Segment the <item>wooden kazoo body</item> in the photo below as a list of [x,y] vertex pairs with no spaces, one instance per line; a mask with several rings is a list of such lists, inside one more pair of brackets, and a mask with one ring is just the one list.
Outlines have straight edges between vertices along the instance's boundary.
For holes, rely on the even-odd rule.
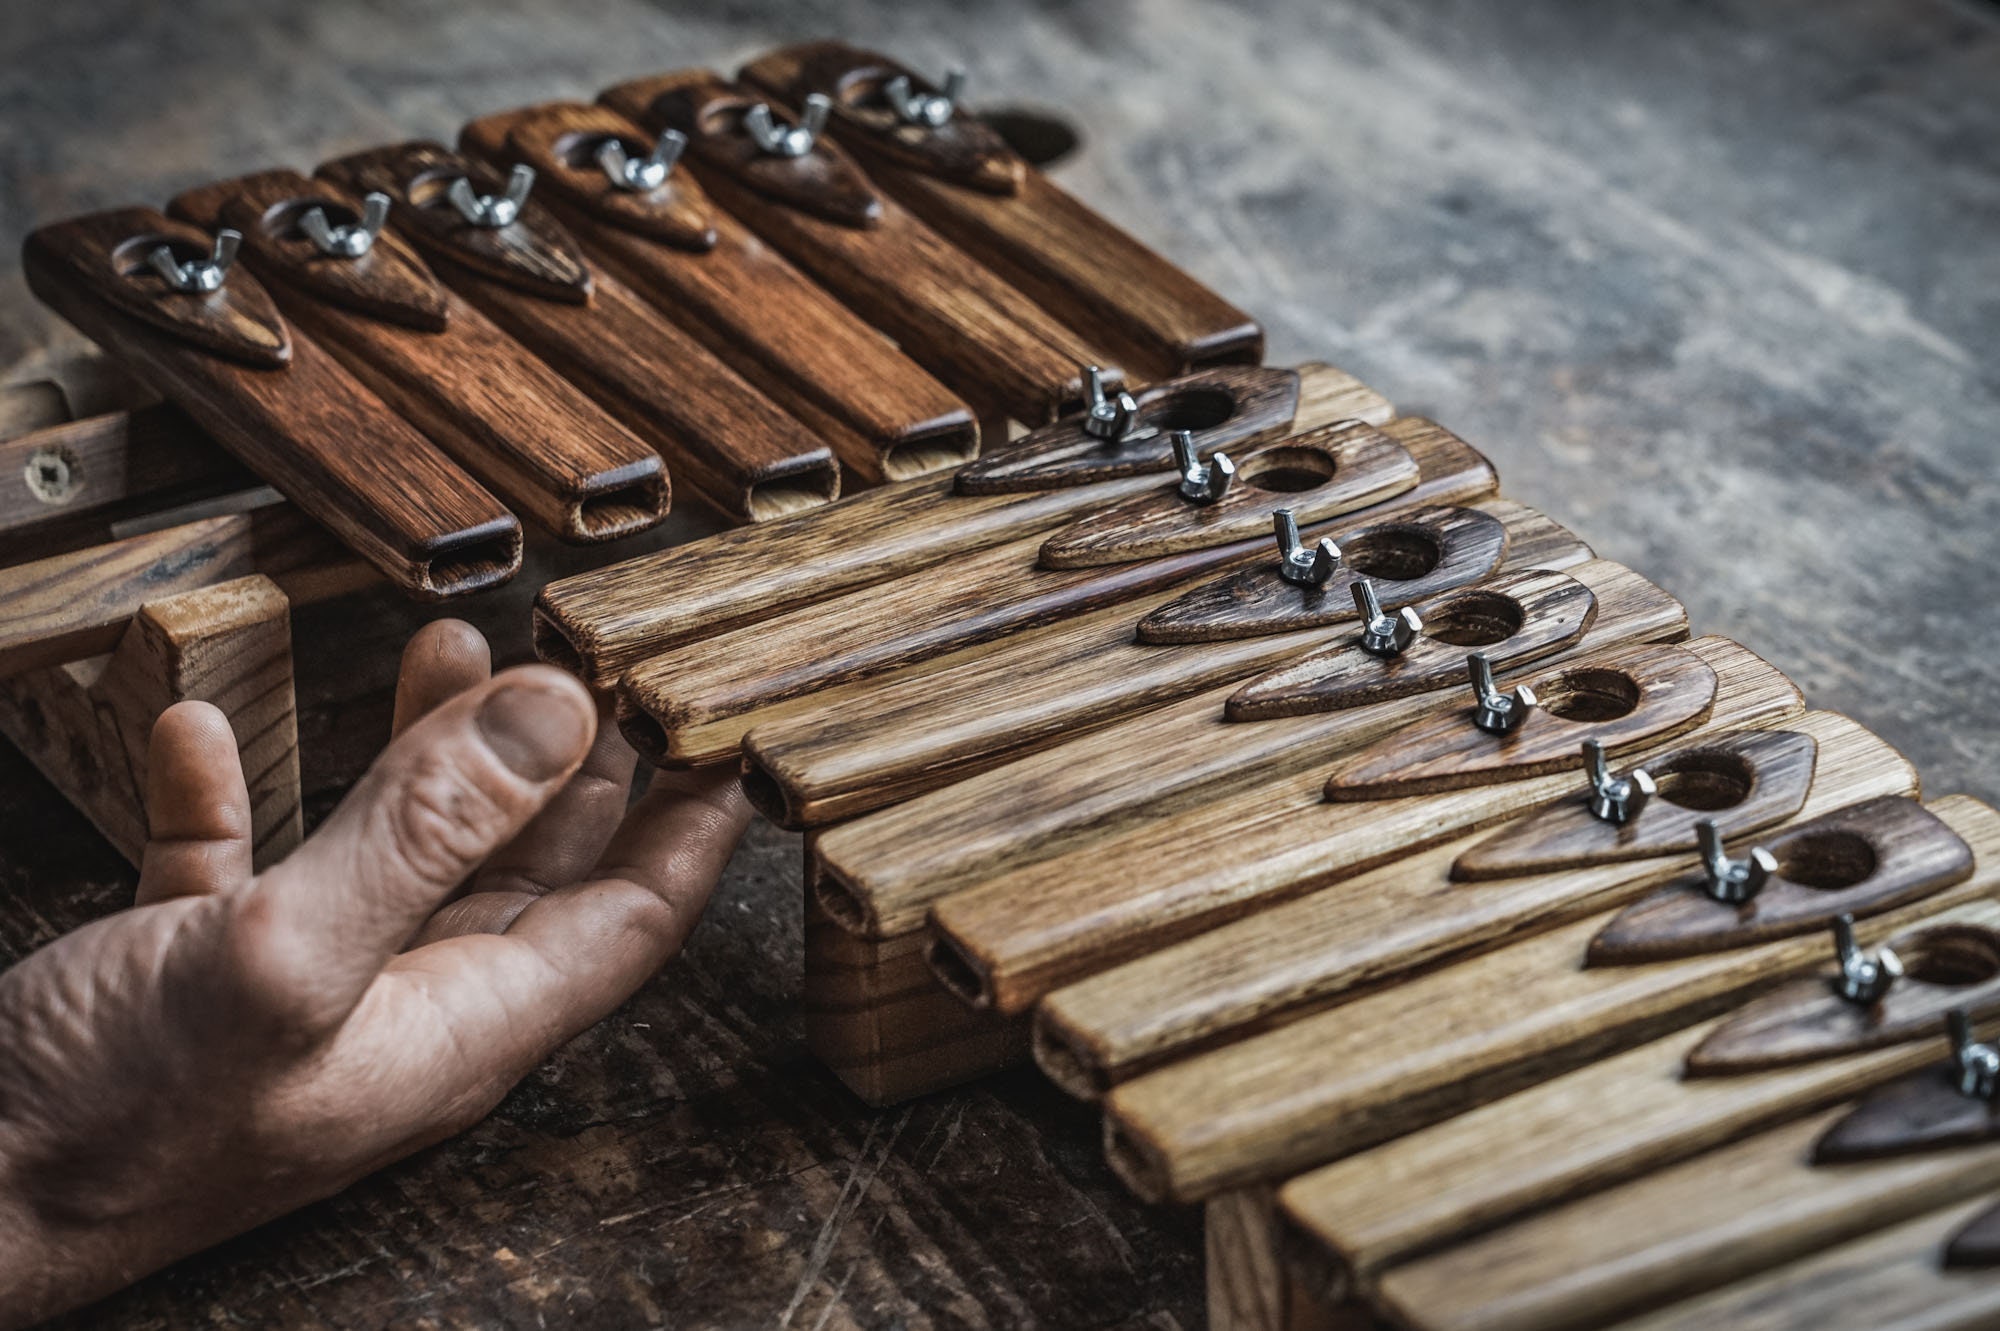
[[979,453],[980,431],[969,406],[730,215],[713,206],[687,170],[673,170],[664,183],[647,191],[623,182],[598,160],[605,144],[616,143],[629,161],[645,161],[652,150],[651,136],[610,108],[579,103],[553,103],[481,117],[462,129],[459,147],[502,171],[523,163],[536,171],[542,200],[594,259],[828,443],[847,467],[869,483],[907,479],[963,464]]
[[1254,320],[1069,194],[1016,154],[995,132],[959,107],[937,125],[900,116],[883,89],[899,75],[919,97],[939,89],[890,58],[833,41],[787,46],[755,59],[740,71],[740,80],[766,89],[796,110],[815,92],[831,99],[831,134],[862,160],[871,177],[902,204],[1144,379],[1162,378],[1200,364],[1261,359],[1264,335]]
[[[1287,1222],[1307,1241],[1300,1246],[1316,1288],[1329,1297],[1350,1298],[1366,1292],[1383,1270],[1498,1227],[1551,1204],[1571,1201],[1735,1140],[1829,1108],[1882,1083],[1932,1065],[1948,1050],[1942,1017],[1869,1046],[1834,1050],[1791,1066],[1711,1075],[1692,1073],[1690,1057],[1737,1017],[1723,1017],[1655,1040],[1293,1179],[1278,1194]],[[1926,936],[1971,929],[1990,934],[2000,921],[2000,904],[1988,898],[1940,910],[1890,940],[1889,946],[1919,947]],[[1831,966],[1785,987],[1810,985],[1831,997]],[[1865,1018],[1866,1005],[1847,1005]]]
[[[1145,1074],[1114,1089],[1105,1100],[1107,1153],[1121,1177],[1150,1199],[1198,1200],[1221,1189],[1286,1176],[1363,1150],[1687,1026],[1820,964],[1826,953],[1826,919],[1874,899],[1901,902],[1857,919],[1856,930],[1869,943],[1940,910],[1991,895],[1994,868],[1978,876],[1968,838],[1988,844],[1999,829],[1993,812],[1969,800],[1945,800],[1930,812],[1906,799],[1861,836],[1882,853],[1863,877],[1819,890],[1825,917],[1767,941],[1632,965],[1587,965],[1587,950],[1610,920],[1598,915],[1418,976],[1270,1031]],[[1856,831],[1839,813],[1792,829],[1794,837],[1825,824],[1824,840],[1839,840]],[[1927,825],[1921,838],[1907,836],[1901,822],[1911,808]]]
[[737,521],[760,521],[824,504],[838,495],[838,468],[827,446],[676,325],[663,318],[616,279],[594,270],[562,227],[531,195],[504,226],[478,225],[461,214],[449,196],[458,180],[468,181],[476,198],[503,195],[504,183],[484,165],[435,144],[413,142],[361,152],[322,165],[316,175],[356,197],[378,191],[391,197],[393,224],[430,261],[437,275],[514,339],[583,391],[664,458],[671,473],[719,512]]
[[1095,346],[939,236],[898,203],[882,196],[845,152],[823,136],[796,157],[765,153],[744,127],[747,111],[764,101],[780,128],[796,129],[788,112],[770,104],[757,92],[706,70],[687,70],[628,82],[607,90],[598,100],[655,136],[671,128],[688,136],[685,165],[718,202],[905,351],[980,413],[983,431],[1000,438],[999,423],[1009,418],[1031,427],[1049,422],[1082,397],[1081,365],[1115,366],[1109,350]]
[[244,235],[244,259],[267,285],[287,317],[328,349],[354,376],[408,419],[519,513],[566,542],[597,542],[634,534],[663,520],[670,502],[669,482],[658,453],[438,281],[398,233],[381,229],[362,254],[322,253],[300,226],[300,218],[316,207],[331,227],[359,226],[363,203],[330,185],[287,170],[274,170],[185,191],[169,204],[170,214],[210,231],[227,225]]
[[[954,477],[936,476],[881,487],[846,498],[830,510],[727,532],[556,582],[543,589],[535,608],[535,642],[541,658],[574,670],[595,687],[607,688],[639,661],[686,643],[918,572],[951,559],[1029,536],[1158,484],[1156,474],[1132,474],[1086,484],[1054,483],[1022,493],[959,494]],[[1181,418],[1192,403],[1207,407],[1207,424],[1193,430],[1205,451],[1310,431],[1348,418],[1387,423],[1392,415],[1388,402],[1336,368],[1307,364],[1296,372],[1233,366],[1225,373],[1239,391],[1226,391],[1214,371],[1156,386],[1137,395],[1141,429]],[[1069,453],[1086,437],[1080,416],[1072,416],[1004,446],[1011,457]],[[1277,390],[1296,380],[1292,399]],[[662,585],[676,588],[672,598],[659,595]]]
[[[619,724],[637,750],[657,762],[690,763],[732,759],[757,710],[839,684],[882,676],[893,670],[1165,590],[1268,552],[1268,537],[1233,541],[1224,529],[1219,543],[1150,559],[1099,567],[1048,569],[1039,563],[1039,535],[952,559],[914,578],[862,589],[770,622],[749,626],[660,654],[630,669],[619,683]],[[1490,472],[1484,461],[1427,422],[1392,422],[1386,434],[1398,447],[1377,456],[1383,480],[1355,488],[1350,503],[1416,483],[1396,497],[1407,499],[1427,489],[1461,499],[1485,491]],[[1483,575],[1505,546],[1502,523],[1470,510],[1438,510],[1429,514],[1440,577]]]
[[288,328],[255,276],[237,267],[222,273],[220,285],[208,291],[179,291],[151,266],[150,256],[163,247],[182,266],[210,261],[212,236],[149,209],[125,209],[82,217],[40,228],[28,237],[22,257],[27,278],[36,294],[175,404],[211,436],[401,588],[423,599],[441,599],[505,582],[521,565],[520,522],[429,440],[361,384],[304,333]]

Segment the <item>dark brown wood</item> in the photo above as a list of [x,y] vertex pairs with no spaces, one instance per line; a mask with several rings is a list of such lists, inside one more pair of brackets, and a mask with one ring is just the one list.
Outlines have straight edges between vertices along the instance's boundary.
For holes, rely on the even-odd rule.
[[1814,777],[1818,744],[1808,734],[1780,731],[1728,737],[1680,750],[1645,765],[1659,791],[1637,819],[1618,825],[1593,816],[1587,797],[1565,802],[1509,825],[1461,855],[1451,868],[1454,881],[1481,881],[1697,849],[1697,823],[1712,818],[1727,838],[1750,833],[1789,819],[1802,806]]
[[2000,1265],[2000,1206],[1992,1206],[1975,1216],[1951,1236],[1944,1250],[1943,1265],[1949,1269],[1989,1269]]
[[[1344,622],[1356,617],[1352,586],[1362,578],[1386,581],[1397,600],[1414,599],[1463,585],[1497,570],[1505,553],[1504,535],[1491,519],[1474,511],[1438,509],[1409,511],[1349,535],[1341,542],[1342,562],[1324,586],[1302,587],[1283,580],[1270,534],[1264,534],[1265,555],[1148,613],[1138,624],[1141,641],[1166,644],[1200,642],[1286,632]],[[1310,546],[1318,533],[1303,538]]]
[[1595,738],[1611,755],[1642,741],[1655,741],[1684,731],[1707,717],[1718,683],[1711,667],[1681,647],[1643,644],[1573,661],[1527,679],[1541,703],[1507,735],[1493,735],[1474,726],[1471,706],[1451,708],[1387,735],[1340,766],[1325,784],[1326,799],[1337,802],[1391,798],[1527,778],[1577,767],[1582,741]]
[[[1485,651],[1497,671],[1515,668],[1575,644],[1590,627],[1597,613],[1597,598],[1588,585],[1564,573],[1544,568],[1498,576],[1471,588],[1447,592],[1413,604],[1424,626],[1422,634],[1401,653],[1388,659],[1367,653],[1353,636],[1250,680],[1229,697],[1225,714],[1232,721],[1255,721],[1344,709],[1391,697],[1463,685],[1467,648]],[[1376,588],[1386,609],[1404,603],[1396,582],[1385,580]]]
[[[593,271],[556,221],[530,197],[519,221],[494,231],[465,224],[444,200],[445,189],[458,173],[470,175],[485,189],[501,187],[487,167],[432,143],[413,142],[359,153],[321,165],[318,173],[357,196],[376,189],[391,196],[395,222],[437,265],[439,276],[519,342],[576,385],[665,458],[671,472],[717,510],[738,521],[759,521],[827,503],[838,495],[839,473],[828,447],[675,324],[657,314],[616,279]],[[581,279],[569,279],[571,258]]]
[[814,42],[773,51],[743,68],[742,79],[775,90],[796,107],[808,93],[821,92],[833,99],[832,133],[844,144],[867,155],[872,176],[889,194],[1072,327],[1113,351],[1137,376],[1156,379],[1205,362],[1261,360],[1264,334],[1256,321],[1023,163],[1009,162],[959,113],[938,133],[896,125],[881,97],[881,84],[901,73],[923,88],[928,81],[888,57],[832,42]]
[[361,201],[290,170],[275,170],[188,190],[171,201],[169,213],[208,230],[226,224],[242,232],[244,258],[271,286],[286,314],[335,355],[350,372],[522,514],[562,539],[578,543],[610,541],[655,526],[667,514],[671,490],[659,455],[580,391],[437,282],[399,235],[386,228],[360,259],[322,256],[296,224],[308,207],[321,207],[336,226],[359,217]]
[[[425,600],[456,596],[505,581],[520,567],[522,529],[512,514],[307,338],[293,330],[288,341],[274,308],[249,272],[231,270],[220,306],[209,297],[165,294],[162,280],[135,266],[158,237],[171,236],[184,254],[209,249],[204,234],[147,209],[127,209],[80,218],[39,229],[26,242],[23,262],[32,288],[43,299],[180,407],[206,431],[398,585]],[[207,326],[221,308],[254,312],[221,339],[243,349],[248,361],[231,360],[206,349],[214,340],[191,341],[176,332],[182,306],[208,311],[185,316]],[[150,321],[132,313],[144,307],[162,311]]]
[[974,407],[984,421],[1008,416],[1031,426],[1046,423],[1081,396],[1080,366],[1095,363],[1111,368],[1114,358],[1076,335],[1019,292],[968,259],[900,206],[869,194],[876,211],[864,225],[849,225],[773,195],[800,183],[810,191],[823,181],[827,162],[849,163],[829,142],[802,158],[738,162],[748,139],[740,130],[741,113],[757,96],[707,71],[696,70],[636,80],[607,90],[600,100],[653,133],[675,127],[690,135],[689,163],[715,200],[790,258]]
[[1954,1060],[1948,1059],[1882,1086],[1864,1096],[1814,1143],[1812,1158],[1815,1165],[1832,1165],[1970,1147],[2000,1139],[2000,1105],[1960,1091]]
[[595,160],[595,146],[613,138],[641,155],[650,150],[645,131],[608,107],[577,103],[549,103],[472,120],[461,130],[460,148],[503,168],[519,161],[534,167],[546,203],[589,254],[749,381],[826,440],[849,468],[868,482],[906,479],[967,462],[979,451],[980,430],[969,406],[730,215],[714,206],[688,169],[678,166],[662,188],[643,195],[614,188]]
[[1704,891],[1705,874],[1697,873],[1661,888],[1623,910],[1591,943],[1587,961],[1593,965],[1632,964],[1737,948],[1824,928],[1841,913],[1863,919],[1970,877],[1974,866],[1970,846],[1935,815],[1911,798],[1889,798],[1866,802],[1795,827],[1762,843],[1777,860],[1778,870],[1750,901],[1740,904],[1717,902]]

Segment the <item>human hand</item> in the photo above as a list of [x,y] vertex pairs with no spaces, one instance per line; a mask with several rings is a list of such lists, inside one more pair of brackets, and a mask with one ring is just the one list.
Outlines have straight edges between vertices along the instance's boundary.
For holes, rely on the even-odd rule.
[[660,773],[627,812],[635,757],[574,679],[544,666],[491,674],[486,642],[468,625],[444,620],[419,631],[405,651],[397,692],[393,742],[313,836],[278,866],[252,873],[249,800],[227,719],[210,705],[184,702],[162,715],[150,739],[147,845],[134,907],[76,930],[0,974],[0,1326],[22,1325],[100,1296],[189,1253],[341,1189],[371,1171],[473,1125],[550,1052],[613,1010],[680,949],[749,818],[735,774]]

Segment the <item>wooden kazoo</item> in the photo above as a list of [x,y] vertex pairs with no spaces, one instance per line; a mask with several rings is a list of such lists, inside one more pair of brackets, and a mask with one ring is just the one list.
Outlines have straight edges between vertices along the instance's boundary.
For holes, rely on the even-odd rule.
[[[1106,1153],[1121,1176],[1147,1199],[1199,1200],[1221,1189],[1285,1176],[1362,1150],[1692,1024],[1819,964],[1827,945],[1817,931],[1650,964],[1601,966],[1585,964],[1587,946],[1608,921],[1598,915],[1449,966],[1228,1046],[1145,1074],[1114,1089],[1106,1099]],[[2000,816],[1971,800],[1940,800],[1922,843],[1904,840],[1891,825],[1871,874],[1853,885],[1825,892],[1831,905],[1863,898],[1878,882],[1910,883],[1902,904],[1858,920],[1857,930],[1869,943],[1942,909],[1990,895],[2000,855],[1977,877],[1967,836],[2000,850]]]
[[913,478],[968,462],[979,452],[980,433],[970,407],[731,216],[712,205],[689,171],[673,169],[661,184],[646,189],[598,160],[606,144],[616,144],[627,162],[646,164],[655,146],[646,132],[608,107],[562,102],[499,113],[471,121],[460,133],[459,147],[503,171],[524,163],[536,171],[542,200],[591,256],[760,390],[828,442],[845,465],[869,483]]
[[[901,667],[1148,595],[1260,556],[1269,547],[1264,540],[1237,540],[1154,559],[1098,568],[1048,570],[1039,565],[1039,535],[946,561],[918,577],[869,588],[657,655],[628,671],[619,683],[618,723],[637,751],[655,762],[681,764],[733,759],[756,710],[826,688],[882,675]],[[1420,515],[1442,577],[1483,575],[1504,550],[1504,527],[1489,515],[1454,508]],[[1402,494],[1407,501],[1426,488],[1462,499],[1484,493],[1490,471],[1484,462],[1427,423],[1391,423],[1388,437],[1403,442],[1433,483]]]
[[1100,365],[1114,383],[1123,378],[1107,348],[1099,348],[950,244],[904,207],[881,194],[843,150],[822,134],[799,156],[771,154],[760,147],[744,124],[755,105],[765,104],[776,132],[803,131],[791,114],[753,89],[731,83],[712,71],[695,69],[642,78],[606,90],[598,100],[655,135],[673,129],[689,137],[685,162],[713,198],[975,408],[987,436],[1002,439],[1001,422],[1010,419],[1032,428],[1052,420],[1083,397],[1082,365]]
[[[456,292],[661,454],[671,474],[719,512],[736,521],[762,521],[826,504],[839,494],[839,470],[826,444],[745,381],[711,352],[608,275],[594,270],[562,226],[530,195],[513,204],[502,181],[485,165],[433,143],[410,142],[357,153],[320,165],[317,176],[356,197],[379,191],[392,199],[392,222]],[[460,179],[470,183],[469,200],[486,200],[503,209],[481,213],[504,225],[478,224],[463,216],[450,196]]]
[[[1726,1076],[1690,1076],[1690,1053],[1731,1018],[1722,1018],[1652,1041],[1296,1178],[1279,1190],[1279,1201],[1288,1223],[1303,1241],[1295,1247],[1316,1288],[1329,1298],[1364,1296],[1381,1271],[1544,1209],[1670,1165],[1739,1138],[1818,1112],[1929,1065],[1947,1050],[1942,1018],[1895,1041],[1832,1053],[1817,1061]],[[1929,915],[1909,936],[1961,927],[1988,929],[2000,918],[2000,904],[1982,898]],[[1829,977],[1820,973],[1809,982],[1827,991]],[[1593,1106],[1617,1106],[1614,1113],[1587,1112]]]
[[[1470,844],[1459,802],[1472,792],[1430,803],[1445,830],[1424,833],[1383,864],[1050,992],[1036,1012],[1036,1054],[1051,1078],[1072,1093],[1090,1099],[1146,1070],[1328,1006],[1360,990],[1448,958],[1462,957],[1608,909],[1683,871],[1697,847],[1677,783],[1670,778],[1634,823],[1684,827],[1680,838],[1664,837],[1649,856],[1594,863],[1588,857],[1473,889],[1455,880],[1453,865]],[[1879,796],[1915,793],[1916,774],[1894,750],[1850,720],[1827,713],[1808,713],[1778,730],[1716,731],[1714,724],[1656,747],[1643,759],[1649,771],[1691,751],[1717,754],[1803,744],[1809,755],[1797,780],[1775,779],[1784,807],[1773,816],[1761,781],[1748,781],[1732,805],[1720,806],[1712,788],[1695,788],[1701,811],[1731,835],[1763,829],[1797,816],[1809,818]],[[1342,873],[1350,842],[1371,821],[1326,810],[1315,828],[1331,860],[1312,870],[1319,879]],[[1564,808],[1588,801],[1588,783],[1575,774],[1540,779]]]
[[[536,601],[534,635],[540,657],[574,671],[595,687],[608,688],[629,668],[649,657],[693,641],[1055,527],[1078,514],[1152,488],[1156,475],[1139,475],[1088,485],[1008,494],[960,495],[949,475],[881,487],[847,498],[827,512],[801,515],[756,528],[730,531],[549,584]],[[1393,413],[1386,400],[1336,368],[1313,364],[1299,367],[1296,411],[1288,415],[1265,393],[1253,401],[1232,401],[1228,414],[1195,432],[1205,448],[1300,433],[1352,418],[1386,424]],[[1213,402],[1204,375],[1140,393],[1140,414],[1178,412],[1184,403]],[[1083,434],[1081,417],[1070,417],[1006,445],[1025,454],[1071,448]],[[1289,372],[1273,370],[1263,372],[1278,382]],[[658,594],[662,585],[677,589],[671,598]],[[1404,445],[1414,450],[1424,445],[1406,436]]]
[[[1232,685],[1225,685],[1010,762],[965,780],[818,833],[814,854],[829,912],[855,931],[881,937],[921,927],[932,904],[961,890],[1031,872],[1036,865],[1142,832],[1141,824],[1206,820],[1214,810],[1230,808],[1236,821],[1254,816],[1267,800],[1294,802],[1292,788],[1309,778],[1307,804],[1323,803],[1319,789],[1329,760],[1437,706],[1440,698],[1420,694],[1332,713],[1249,724],[1228,722],[1221,710]],[[1609,642],[1683,638],[1686,618],[1678,603],[1636,574],[1610,566],[1598,586],[1599,615],[1578,650]],[[1010,810],[1005,828],[976,813],[995,801]]]
[[[75,218],[31,232],[23,248],[24,273],[37,295],[181,409],[212,437],[401,588],[422,599],[440,600],[504,582],[520,568],[522,535],[518,520],[424,436],[354,379],[309,337],[287,327],[267,293],[247,270],[216,263],[210,235],[149,209],[131,208]],[[150,259],[163,249],[190,291],[177,290]]]
[[[1022,635],[949,669],[889,680],[863,698],[829,698],[826,708],[757,724],[743,739],[747,789],[760,810],[786,827],[812,827],[873,810],[1030,752],[1235,680],[1339,636],[1345,641],[1314,656],[1335,658],[1344,684],[1341,709],[1413,694],[1463,678],[1463,649],[1423,640],[1389,662],[1360,650],[1353,627],[1181,646],[1138,644],[1131,633],[1132,618],[1174,593],[1168,592],[1058,628]],[[1523,570],[1486,581],[1491,590],[1450,593],[1421,604],[1440,607],[1460,597],[1484,608],[1478,617],[1435,617],[1441,633],[1472,636],[1512,664],[1575,645],[1596,617],[1596,595],[1589,579],[1610,578],[1616,587],[1624,570],[1609,565],[1554,572],[1575,540],[1551,522],[1540,535],[1503,500],[1486,510],[1509,522],[1508,562]],[[1424,662],[1442,654],[1454,670],[1433,675]],[[1384,597],[1403,599],[1392,579],[1378,584]],[[1493,612],[1503,602],[1519,621]],[[1516,621],[1519,630],[1492,640]],[[1366,527],[1365,516],[1346,526]]]
[[440,283],[401,237],[387,228],[374,233],[363,254],[323,253],[299,223],[315,207],[330,228],[361,228],[364,204],[328,184],[282,168],[200,187],[172,199],[169,214],[210,231],[226,225],[244,236],[243,258],[267,285],[287,317],[334,355],[352,375],[413,423],[516,511],[566,542],[608,541],[647,529],[663,519],[670,504],[670,486],[658,453]]
[[767,90],[796,110],[814,93],[831,100],[831,134],[864,162],[871,177],[888,193],[948,238],[1145,379],[1164,377],[1204,363],[1260,360],[1264,338],[1257,322],[1050,181],[979,120],[944,102],[949,117],[940,124],[905,118],[885,94],[885,85],[901,76],[916,98],[936,97],[940,89],[888,57],[836,42],[815,41],[777,49],[744,66],[738,78]]

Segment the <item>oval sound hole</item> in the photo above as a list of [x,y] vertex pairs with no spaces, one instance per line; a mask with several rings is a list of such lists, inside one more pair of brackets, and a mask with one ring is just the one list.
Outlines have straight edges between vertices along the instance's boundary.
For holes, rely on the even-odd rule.
[[1985,983],[2000,974],[2000,938],[1986,930],[1969,927],[1941,926],[1924,931],[1896,948],[1908,977],[1921,982],[1943,986],[1963,986]]
[[1489,646],[1504,641],[1520,631],[1524,623],[1524,611],[1516,600],[1500,593],[1476,591],[1453,597],[1424,617],[1424,632],[1426,636],[1449,645],[1465,647]]
[[164,244],[178,263],[209,259],[211,251],[208,247],[178,238],[155,233],[132,238],[120,244],[113,252],[113,264],[117,271],[124,277],[151,277],[158,281],[158,276],[150,266],[149,255]]
[[302,198],[282,202],[267,210],[259,221],[264,233],[274,239],[304,238],[304,233],[299,228],[299,219],[316,207],[322,211],[330,227],[335,229],[359,224],[360,216],[356,211],[341,203],[330,200]]
[[1409,581],[1426,575],[1436,569],[1442,558],[1442,549],[1435,536],[1425,529],[1388,527],[1366,530],[1339,542],[1344,561],[1348,566],[1369,577],[1395,581]]
[[1142,413],[1146,422],[1164,431],[1181,430],[1195,431],[1209,429],[1226,422],[1235,413],[1236,405],[1233,395],[1218,389],[1197,389],[1178,391],[1148,405]]
[[553,146],[553,153],[564,165],[577,170],[596,169],[596,156],[604,144],[613,140],[620,142],[628,156],[638,159],[646,158],[653,151],[650,144],[641,145],[637,140],[613,134],[592,132],[573,132],[559,137]]
[[1624,672],[1602,668],[1583,668],[1565,672],[1550,683],[1536,688],[1542,707],[1562,719],[1584,722],[1606,722],[1628,715],[1637,707],[1641,694],[1639,683]]
[[1701,811],[1712,811],[1734,807],[1747,799],[1753,784],[1753,773],[1747,761],[1735,754],[1707,751],[1695,751],[1671,757],[1657,765],[1648,764],[1648,770],[1655,778],[1660,796],[1676,806]]
[[439,168],[421,173],[411,180],[405,192],[411,204],[419,208],[429,209],[449,206],[447,197],[452,184],[462,173],[448,168]]
[[1035,167],[1045,167],[1073,154],[1080,145],[1080,135],[1070,122],[1048,113],[1024,108],[1000,108],[983,111],[979,118],[999,135],[1009,147]]
[[1822,831],[1793,839],[1778,852],[1779,872],[1785,879],[1819,890],[1836,891],[1851,887],[1869,877],[1876,868],[1876,856],[1873,848],[1864,837],[1845,831]]
[[1300,448],[1276,448],[1247,461],[1239,471],[1240,478],[1262,490],[1286,493],[1300,492],[1316,488],[1331,480],[1336,472],[1333,459],[1315,450]]

